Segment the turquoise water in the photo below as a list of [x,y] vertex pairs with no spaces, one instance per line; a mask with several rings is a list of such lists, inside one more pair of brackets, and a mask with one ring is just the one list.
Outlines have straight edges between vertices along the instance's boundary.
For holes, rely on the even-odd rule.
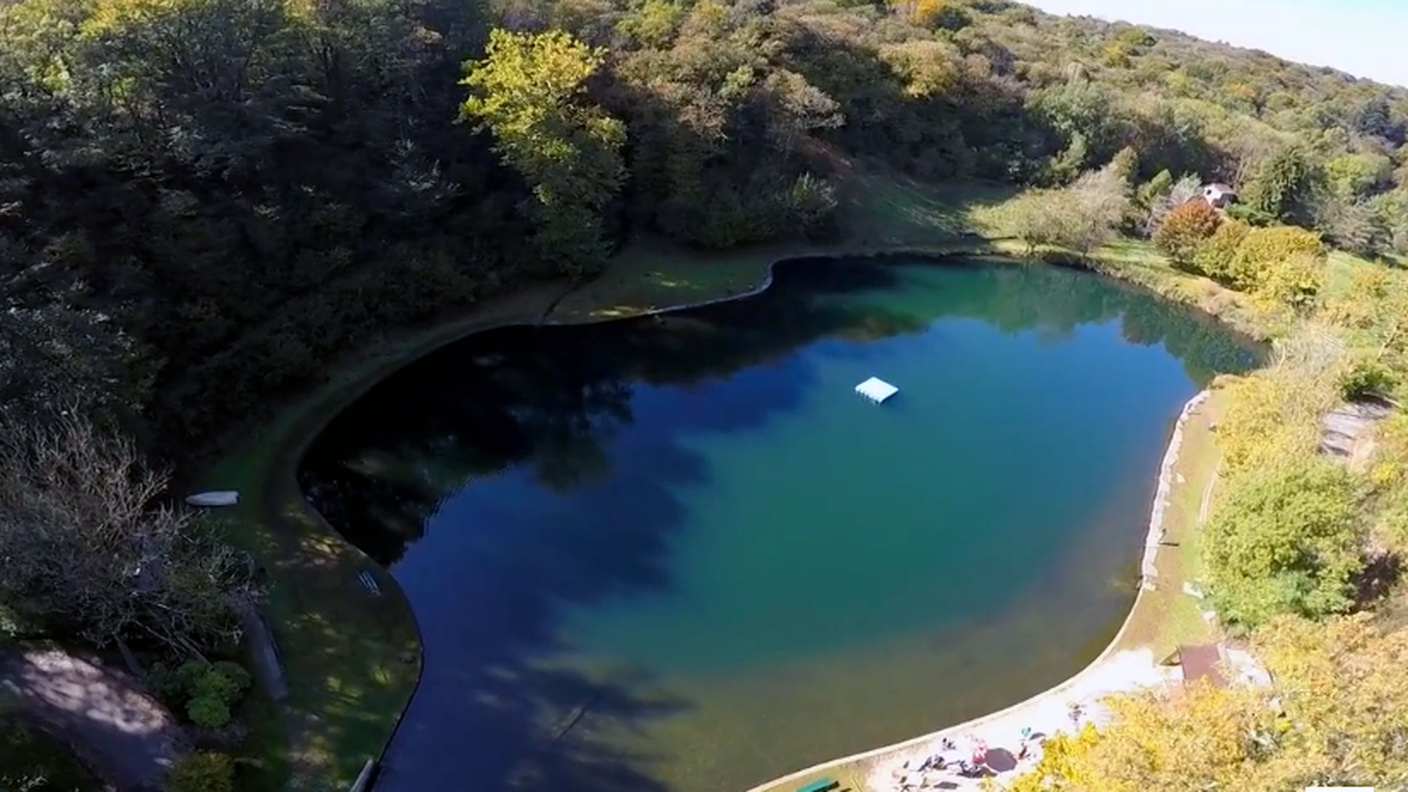
[[[574,328],[516,328],[480,334],[436,353],[388,379],[329,426],[303,464],[304,486],[337,527],[393,570],[411,601],[426,642],[426,676],[387,757],[380,790],[459,788],[472,776],[474,789],[657,792],[739,790],[810,763],[904,738],[1012,703],[1077,671],[1108,642],[1129,606],[1156,473],[1173,418],[1213,372],[1244,369],[1253,353],[1226,333],[1182,308],[1090,276],[1050,267],[897,261],[801,262],[780,269],[778,285],[761,297],[665,317]],[[852,391],[872,374],[898,385],[900,394],[878,407]]]

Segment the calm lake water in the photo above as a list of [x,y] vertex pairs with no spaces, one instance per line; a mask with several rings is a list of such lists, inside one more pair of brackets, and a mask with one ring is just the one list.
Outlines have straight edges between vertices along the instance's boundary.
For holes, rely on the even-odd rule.
[[[811,763],[917,735],[1015,702],[1076,672],[1109,642],[1130,605],[1159,462],[1179,408],[1218,371],[1243,370],[1255,360],[1250,348],[1191,311],[1105,280],[1052,267],[896,258],[883,261],[795,262],[779,268],[777,286],[759,297],[668,316],[583,327],[512,328],[482,333],[446,348],[390,377],[334,421],[303,461],[304,489],[344,534],[392,570],[409,597],[425,638],[425,678],[387,757],[379,792],[467,789],[543,792],[734,792]],[[900,394],[878,407],[852,391],[872,374],[898,385]]]

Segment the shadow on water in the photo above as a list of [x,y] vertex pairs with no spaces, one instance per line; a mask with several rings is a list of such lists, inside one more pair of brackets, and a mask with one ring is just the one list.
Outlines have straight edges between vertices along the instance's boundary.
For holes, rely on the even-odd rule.
[[[1007,266],[981,269],[990,284],[912,306],[898,293],[895,270],[876,262],[801,261],[778,267],[778,286],[753,298],[670,315],[580,327],[507,328],[480,333],[424,358],[384,381],[335,419],[316,441],[299,470],[304,490],[331,523],[376,560],[396,569],[423,629],[425,677],[388,754],[378,788],[387,792],[434,789],[519,789],[540,792],[669,792],[650,770],[659,757],[633,753],[597,737],[600,726],[641,732],[655,720],[691,708],[638,668],[595,671],[555,666],[548,659],[568,650],[556,633],[564,606],[591,606],[609,597],[669,588],[666,550],[686,515],[674,492],[709,478],[702,457],[679,441],[685,431],[739,432],[797,407],[811,375],[793,352],[823,338],[859,342],[924,331],[937,315],[979,318],[1009,333],[1035,329],[1059,338],[1082,324],[1121,317],[1123,336],[1136,344],[1165,344],[1197,382],[1250,364],[1247,349],[1210,322],[1191,321],[1188,310],[1133,290],[1047,267]],[[618,449],[618,439],[633,422],[632,399],[640,386],[694,386],[744,375],[759,378],[746,399],[697,399],[681,410],[668,430],[632,440],[649,448]],[[448,520],[427,537],[431,520],[489,480],[515,486],[538,503],[572,494],[571,509],[598,511],[593,520],[537,520],[506,508],[472,527]]]

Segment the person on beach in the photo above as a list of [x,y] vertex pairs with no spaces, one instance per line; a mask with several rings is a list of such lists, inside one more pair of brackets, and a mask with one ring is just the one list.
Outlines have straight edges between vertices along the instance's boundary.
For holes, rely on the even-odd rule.
[[972,764],[976,767],[980,767],[986,763],[987,744],[981,740],[975,740],[972,749]]

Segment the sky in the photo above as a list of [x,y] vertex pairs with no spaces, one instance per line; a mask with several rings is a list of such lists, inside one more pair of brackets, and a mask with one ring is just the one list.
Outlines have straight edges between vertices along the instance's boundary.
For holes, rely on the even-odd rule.
[[1408,85],[1408,0],[1024,0],[1030,4],[1052,13],[1084,15],[1182,31],[1197,37],[1270,52],[1285,59],[1320,66],[1330,66],[1351,74],[1401,86]]

